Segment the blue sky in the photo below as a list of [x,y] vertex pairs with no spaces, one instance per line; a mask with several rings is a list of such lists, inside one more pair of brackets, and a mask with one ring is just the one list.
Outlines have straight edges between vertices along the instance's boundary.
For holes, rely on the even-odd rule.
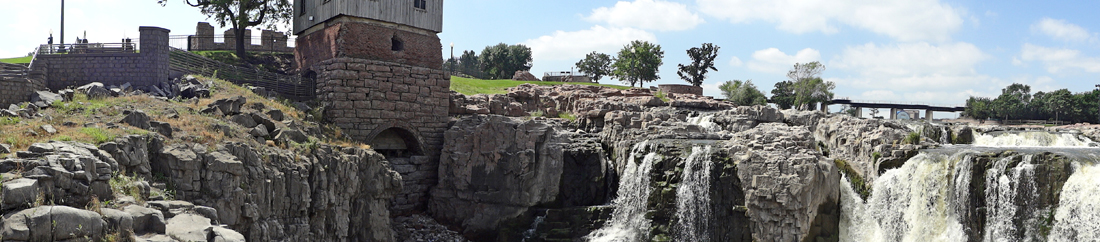
[[[454,42],[456,54],[498,43],[529,45],[535,54],[532,72],[539,76],[544,72],[569,70],[584,54],[594,51],[612,54],[634,39],[660,43],[666,55],[660,71],[661,80],[647,85],[684,83],[675,73],[677,64],[689,62],[684,50],[710,42],[721,47],[716,73],[712,72],[705,83],[705,94],[718,96],[717,84],[729,80],[751,80],[766,93],[775,83],[786,79],[785,74],[795,62],[821,61],[828,67],[822,77],[837,83],[836,96],[864,100],[884,100],[949,105],[962,104],[967,96],[996,96],[1002,88],[1014,82],[1031,85],[1034,92],[1067,88],[1074,92],[1091,91],[1100,80],[1100,22],[1094,11],[1100,8],[1100,1],[852,0],[641,0],[619,1],[449,0],[444,3],[444,31],[440,34],[445,58],[450,56],[448,45]],[[197,10],[175,0],[163,8],[153,0],[68,0],[67,4],[67,42],[86,29],[92,42],[115,42],[123,36],[136,37],[138,26],[159,26],[171,29],[173,35],[194,33],[195,22],[206,20]],[[58,31],[59,0],[40,1],[6,1],[0,12],[0,27],[7,36],[0,39],[0,57],[22,56],[44,41],[50,30]],[[619,83],[605,78],[602,83]]]

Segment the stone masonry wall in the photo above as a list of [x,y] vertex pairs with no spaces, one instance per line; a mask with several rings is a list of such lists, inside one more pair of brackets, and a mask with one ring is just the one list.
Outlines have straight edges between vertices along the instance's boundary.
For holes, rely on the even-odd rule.
[[35,91],[45,89],[45,87],[42,83],[38,81],[20,78],[0,78],[0,109],[7,108],[10,104],[15,104],[29,100],[30,95]]
[[443,144],[443,134],[448,124],[448,109],[450,94],[450,80],[443,70],[413,66],[383,61],[353,58],[334,58],[316,63],[312,69],[317,71],[318,101],[327,104],[324,115],[325,119],[334,123],[353,138],[369,142],[385,129],[399,128],[413,133],[424,153],[409,159],[392,159],[396,170],[401,173],[404,183],[404,190],[394,198],[392,206],[397,214],[426,209],[429,189],[436,184],[438,173],[438,157]]
[[46,87],[55,90],[79,86],[92,82],[100,82],[106,85],[120,85],[128,82],[137,87],[144,87],[168,80],[169,68],[168,52],[169,54],[168,36],[169,30],[156,27],[140,27],[140,53],[95,53],[44,55],[39,55],[31,68],[46,74]]
[[[212,50],[236,50],[234,29],[229,29],[223,32],[223,42],[216,42],[217,37],[214,31],[214,27],[210,24],[206,22],[198,22],[194,35],[189,36],[189,51]],[[251,30],[245,29],[245,49],[251,51],[294,52],[294,47],[288,47],[288,36],[282,33],[271,30],[262,30],[261,35],[261,45],[252,44]]]
[[703,95],[703,91],[702,87],[698,87],[689,85],[673,84],[663,84],[657,86],[661,91],[665,93],[686,94],[693,94],[701,96]]

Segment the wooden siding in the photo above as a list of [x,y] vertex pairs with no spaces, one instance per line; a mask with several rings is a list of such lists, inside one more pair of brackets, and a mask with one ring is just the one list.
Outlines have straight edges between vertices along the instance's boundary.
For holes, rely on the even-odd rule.
[[[298,34],[313,26],[324,22],[340,15],[345,15],[395,23],[432,31],[437,33],[442,32],[443,0],[427,0],[427,10],[416,9],[412,0],[328,0],[327,4],[325,0],[294,0],[294,32]],[[300,14],[302,5],[306,6],[304,15]],[[308,20],[311,15],[314,19],[312,21]]]

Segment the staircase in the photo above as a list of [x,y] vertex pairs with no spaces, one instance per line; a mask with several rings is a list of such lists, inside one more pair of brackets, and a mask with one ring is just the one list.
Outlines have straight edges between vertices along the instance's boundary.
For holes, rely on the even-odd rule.
[[4,63],[0,63],[0,78],[23,78],[28,73],[28,69],[25,65],[19,64]]

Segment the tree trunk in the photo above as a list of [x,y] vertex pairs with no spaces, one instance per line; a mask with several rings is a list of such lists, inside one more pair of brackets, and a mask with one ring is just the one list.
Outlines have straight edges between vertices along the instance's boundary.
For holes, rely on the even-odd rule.
[[236,36],[235,41],[236,50],[235,51],[236,55],[242,60],[244,60],[248,57],[246,53],[245,44],[246,37],[244,36],[245,30],[244,28],[236,28],[234,32],[235,36]]

